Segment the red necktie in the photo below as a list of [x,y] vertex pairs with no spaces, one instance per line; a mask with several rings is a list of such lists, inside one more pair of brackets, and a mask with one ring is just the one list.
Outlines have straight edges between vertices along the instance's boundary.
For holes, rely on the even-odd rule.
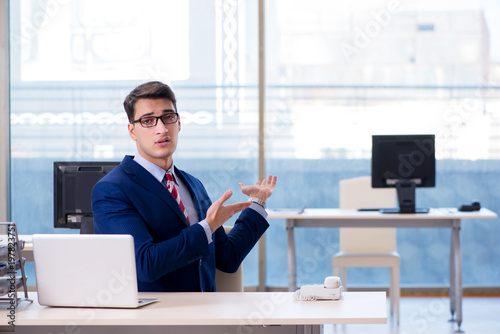
[[190,226],[190,224],[187,212],[180,198],[180,196],[175,185],[172,174],[170,173],[166,173],[167,184],[167,188],[179,205],[185,216],[189,224]]

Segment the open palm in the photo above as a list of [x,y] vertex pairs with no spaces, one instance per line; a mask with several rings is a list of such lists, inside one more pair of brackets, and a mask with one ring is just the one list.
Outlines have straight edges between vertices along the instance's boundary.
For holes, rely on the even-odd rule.
[[276,185],[277,180],[277,176],[270,175],[262,181],[257,181],[254,185],[250,185],[246,186],[242,183],[238,183],[243,193],[244,194],[250,197],[255,197],[260,199],[264,201],[271,196],[273,192]]

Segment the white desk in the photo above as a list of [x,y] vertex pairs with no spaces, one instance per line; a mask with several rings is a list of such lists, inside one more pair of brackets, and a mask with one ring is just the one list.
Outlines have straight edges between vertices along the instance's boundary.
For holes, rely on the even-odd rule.
[[291,211],[278,211],[268,210],[269,219],[277,218],[286,219],[286,223],[288,243],[288,257],[289,291],[296,291],[296,260],[294,234],[294,227],[389,227],[412,228],[448,228],[452,229],[450,252],[450,310],[453,317],[456,311],[456,318],[459,328],[462,321],[462,268],[460,242],[460,231],[461,219],[497,219],[497,214],[484,208],[476,212],[462,212],[452,208],[430,209],[429,214],[383,214],[377,211],[364,211],[337,209],[307,209],[302,213],[295,213]]
[[36,293],[30,293],[29,297],[34,300],[33,305],[23,301],[16,312],[16,333],[66,333],[71,326],[70,333],[79,333],[83,327],[85,332],[106,333],[152,333],[156,332],[189,333],[296,333],[320,333],[323,324],[385,324],[387,320],[385,292],[345,292],[341,300],[308,302],[292,300],[292,293],[286,292],[223,292],[219,293],[140,293],[141,297],[160,298],[158,302],[136,309],[72,308],[62,308],[39,306]]

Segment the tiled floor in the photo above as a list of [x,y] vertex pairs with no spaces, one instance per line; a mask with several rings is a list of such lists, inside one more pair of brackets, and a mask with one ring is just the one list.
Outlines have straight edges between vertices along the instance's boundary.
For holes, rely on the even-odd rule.
[[[398,326],[394,318],[388,318],[388,323],[383,325],[327,325],[324,329],[324,334],[334,334],[338,333],[353,334],[363,333],[376,334],[418,334],[422,333],[437,334],[442,334],[455,333],[458,327],[456,322],[450,322],[451,315],[449,309],[449,300],[444,297],[403,297],[400,301],[400,323]],[[465,297],[463,300],[463,319],[461,329],[467,334],[500,334],[500,298],[496,297]]]

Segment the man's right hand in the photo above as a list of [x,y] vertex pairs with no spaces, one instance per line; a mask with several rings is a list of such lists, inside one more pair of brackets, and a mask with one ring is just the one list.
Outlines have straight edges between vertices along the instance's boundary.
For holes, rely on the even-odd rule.
[[232,191],[228,190],[216,201],[210,206],[207,212],[207,215],[205,219],[209,225],[212,233],[221,226],[235,214],[249,207],[253,203],[249,202],[242,202],[228,205],[224,205],[224,202],[228,200],[232,195]]

